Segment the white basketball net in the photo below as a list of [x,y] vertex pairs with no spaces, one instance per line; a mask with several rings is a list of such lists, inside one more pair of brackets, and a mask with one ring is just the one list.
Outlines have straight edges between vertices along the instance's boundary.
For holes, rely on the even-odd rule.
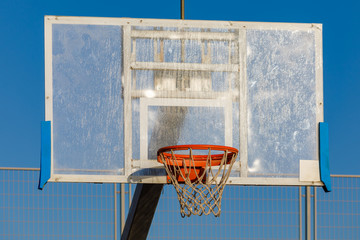
[[[182,217],[194,215],[198,215],[201,216],[203,214],[208,215],[212,212],[216,217],[220,216],[221,210],[221,206],[222,194],[234,163],[237,156],[237,153],[230,155],[230,153],[226,150],[223,155],[220,164],[216,166],[211,166],[212,159],[211,150],[209,147],[206,165],[201,173],[195,170],[195,164],[193,156],[193,150],[189,147],[189,156],[187,164],[185,160],[182,161],[182,166],[179,166],[176,155],[172,149],[171,152],[171,156],[166,156],[162,153],[159,154],[161,160],[165,167],[167,174],[169,177],[169,183],[172,183],[175,188],[180,205],[180,212]],[[180,184],[178,181],[178,175],[186,182]],[[195,180],[190,180],[190,175],[192,174],[196,176]],[[227,159],[230,156],[232,160]]]

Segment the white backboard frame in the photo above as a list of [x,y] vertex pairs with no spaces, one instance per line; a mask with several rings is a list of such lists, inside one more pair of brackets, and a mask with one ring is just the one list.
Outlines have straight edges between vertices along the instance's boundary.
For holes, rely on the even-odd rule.
[[[73,17],[45,16],[45,120],[53,122],[57,120],[53,118],[53,98],[52,25],[57,24],[110,25],[122,26],[124,35],[123,42],[124,48],[123,59],[131,59],[131,26],[145,26],[208,28],[216,28],[237,29],[239,33],[239,64],[228,67],[218,66],[220,70],[229,69],[239,71],[240,87],[239,97],[243,99],[240,103],[240,132],[246,132],[247,126],[247,79],[246,72],[247,68],[246,57],[247,52],[245,43],[247,30],[268,30],[313,31],[315,36],[315,67],[316,89],[316,123],[323,122],[323,78],[322,71],[323,67],[322,52],[322,24],[274,23],[241,22],[221,21],[164,20],[148,19],[108,18]],[[134,167],[132,159],[132,149],[125,146],[124,151],[125,166],[123,175],[54,174],[53,154],[51,158],[51,177],[49,181],[58,182],[114,182],[125,183],[129,182],[156,183],[166,183],[166,176],[132,176],[138,166]],[[299,177],[286,176],[273,178],[265,176],[247,177],[247,134],[240,134],[240,160],[234,166],[235,170],[242,177],[234,176],[230,177],[228,184],[241,185],[307,185],[322,186],[321,181],[300,181]],[[224,107],[228,122],[224,124],[231,127],[231,104],[226,100],[221,101],[209,100],[196,100],[182,99],[180,104],[179,99],[173,99],[165,104],[159,99],[140,100],[141,106],[144,110],[149,106],[155,105],[160,106],[174,106],[178,105],[185,106],[203,106],[213,104]],[[141,63],[123,61],[124,94],[124,115],[131,116],[131,69],[141,68]],[[125,133],[124,142],[132,143],[131,131],[132,127],[131,118],[125,117],[124,128]],[[140,167],[149,167],[154,165],[145,163],[146,155],[145,150],[141,150],[142,154]],[[231,132],[225,131],[226,139],[230,139]],[[141,132],[146,131],[146,124],[142,124]],[[140,145],[146,146],[146,140],[142,139]],[[168,68],[176,67],[169,64]],[[188,68],[195,67],[192,63]],[[146,118],[141,118],[141,121],[146,121]],[[317,143],[319,137],[317,128]],[[310,159],[315,162],[319,159]],[[160,66],[154,65],[154,69]],[[52,138],[52,150],[54,142]],[[180,38],[182,36],[174,36]],[[210,66],[202,66],[206,68]]]

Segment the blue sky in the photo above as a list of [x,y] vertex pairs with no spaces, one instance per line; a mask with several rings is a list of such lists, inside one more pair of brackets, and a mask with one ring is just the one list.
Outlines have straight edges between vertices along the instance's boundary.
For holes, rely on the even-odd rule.
[[[39,167],[40,143],[40,121],[44,120],[44,52],[43,19],[44,15],[117,17],[150,18],[178,19],[180,14],[180,1],[161,0],[147,1],[113,1],[107,0],[99,1],[82,1],[2,0],[0,4],[0,70],[1,74],[0,83],[0,148],[1,152],[0,161],[0,166],[9,167]],[[300,1],[242,1],[226,0],[220,1],[206,0],[188,1],[186,3],[185,15],[186,19],[247,21],[323,23],[324,80],[324,91],[325,119],[330,125],[330,150],[331,172],[338,174],[360,174],[358,148],[360,129],[357,125],[360,121],[360,111],[357,105],[360,101],[360,27],[359,2],[355,0],[333,1],[314,1],[310,0]]]

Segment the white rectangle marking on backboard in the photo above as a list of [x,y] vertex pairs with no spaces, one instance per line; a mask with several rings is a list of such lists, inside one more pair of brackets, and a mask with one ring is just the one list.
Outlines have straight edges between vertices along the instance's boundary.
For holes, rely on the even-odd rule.
[[225,139],[225,145],[232,146],[232,117],[231,113],[232,107],[231,99],[173,99],[151,98],[140,98],[140,155],[141,167],[147,166],[148,156],[148,118],[148,106],[171,106],[194,107],[221,107],[224,109],[225,123],[224,133]]
[[300,160],[300,169],[299,180],[302,181],[320,181],[319,162],[318,160]]

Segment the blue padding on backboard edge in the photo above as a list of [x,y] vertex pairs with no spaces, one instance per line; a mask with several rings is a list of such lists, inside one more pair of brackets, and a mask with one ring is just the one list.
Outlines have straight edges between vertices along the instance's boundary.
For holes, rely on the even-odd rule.
[[49,121],[42,121],[41,124],[41,151],[40,158],[41,156],[40,163],[40,177],[39,182],[38,189],[42,190],[44,186],[50,178],[51,168],[51,122]]
[[323,188],[325,192],[331,192],[331,179],[330,175],[329,158],[329,133],[328,124],[324,122],[320,122],[319,127],[319,138],[320,144],[319,142],[320,160],[320,178],[324,185]]

